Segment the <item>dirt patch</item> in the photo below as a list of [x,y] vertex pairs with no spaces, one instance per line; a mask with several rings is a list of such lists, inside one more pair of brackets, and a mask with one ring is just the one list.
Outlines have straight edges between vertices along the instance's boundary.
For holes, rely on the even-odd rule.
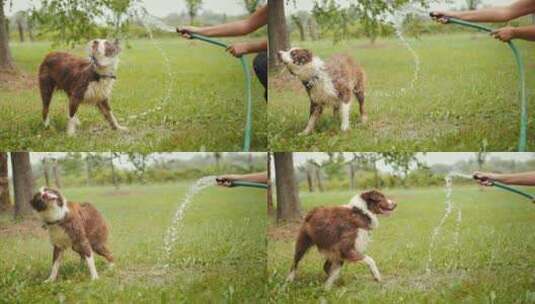
[[19,223],[8,222],[6,223],[0,223],[0,236],[5,237],[15,237],[22,238],[20,237],[29,238],[46,238],[47,234],[46,230],[42,228],[42,224],[40,220],[32,219]]
[[294,240],[297,236],[299,229],[301,225],[300,223],[288,223],[290,224],[278,225],[271,225],[268,229],[268,238],[271,240]]
[[285,90],[300,91],[306,94],[302,83],[294,76],[292,76],[285,68],[277,73],[273,73],[270,78],[270,82],[269,83],[270,89],[277,90]]
[[19,71],[12,72],[0,71],[0,88],[9,90],[17,92],[37,88],[37,79],[34,75]]

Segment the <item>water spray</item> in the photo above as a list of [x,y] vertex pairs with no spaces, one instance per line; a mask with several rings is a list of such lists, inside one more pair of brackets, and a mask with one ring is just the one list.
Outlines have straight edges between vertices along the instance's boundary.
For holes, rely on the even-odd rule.
[[[512,41],[508,41],[507,43],[511,49],[517,65],[519,76],[520,106],[521,104],[520,131],[518,146],[518,151],[522,152],[526,151],[527,139],[527,126],[528,122],[527,111],[527,104],[525,82],[525,75],[524,68],[521,57],[520,53],[515,45]],[[445,20],[446,23],[456,24],[467,27],[487,32],[492,32],[493,30],[491,28],[475,23],[464,21],[459,19],[441,15],[436,14],[432,12],[430,15],[433,18],[439,18]]]
[[[243,152],[249,152],[250,148],[252,128],[252,101],[251,82],[251,78],[249,70],[244,56],[240,56],[239,58],[245,77],[245,93],[247,104],[246,123],[244,133]],[[222,47],[226,49],[230,46],[220,41],[209,38],[205,36],[177,29],[177,33],[187,33],[192,39],[196,39],[218,46]]]

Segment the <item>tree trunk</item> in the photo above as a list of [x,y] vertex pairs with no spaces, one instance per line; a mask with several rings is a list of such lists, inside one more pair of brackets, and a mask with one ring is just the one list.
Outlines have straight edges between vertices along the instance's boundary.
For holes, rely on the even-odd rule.
[[305,174],[306,172],[307,181],[309,192],[313,192],[313,187],[312,176],[309,169],[307,168],[306,167]]
[[297,16],[293,15],[292,18],[293,21],[295,25],[298,29],[300,36],[300,41],[305,41],[306,39],[304,25],[302,20]]
[[116,175],[114,163],[113,164],[114,156],[110,157],[110,163],[112,179],[112,182],[116,189],[119,189],[119,186],[117,181],[117,177]]
[[35,40],[33,32],[33,25],[31,20],[28,20],[27,25],[28,36],[31,43],[32,42]]
[[9,189],[8,161],[8,156],[7,152],[0,152],[0,212],[10,209],[11,205]]
[[296,181],[294,171],[293,160],[293,156],[291,152],[274,152],[275,164],[276,183],[277,201],[277,221],[293,221],[301,219],[301,205],[298,194]]
[[24,28],[22,22],[22,20],[17,20],[17,27],[19,35],[19,38],[21,43],[25,41],[24,36]]
[[355,172],[354,164],[352,163],[349,164],[350,183],[350,189],[352,192],[355,188],[355,182],[354,178]]
[[317,24],[312,16],[310,17],[309,17],[307,22],[307,26],[309,33],[310,38],[314,41],[318,39],[317,28]]
[[268,215],[270,215],[270,216],[274,214],[273,200],[272,187],[272,180],[271,161],[272,153],[268,152],[267,155],[268,159],[267,160],[268,183],[267,198],[267,207]]
[[29,203],[32,197],[34,190],[34,186],[30,160],[30,156],[28,152],[11,152],[11,158],[13,178],[13,184],[15,200],[15,211],[14,215],[16,219],[22,219],[31,214],[31,208]]
[[6,18],[4,12],[4,6],[5,0],[0,0],[0,70],[13,70],[14,66],[12,56],[10,51],[8,38],[9,36],[9,32],[7,26]]
[[283,0],[272,0],[268,1],[269,8],[268,19],[269,53],[269,68],[276,70],[279,66],[279,60],[277,54],[278,51],[283,50],[287,50],[290,44],[288,34],[286,21],[284,9],[285,1]]
[[59,171],[58,168],[59,167],[57,159],[54,159],[53,162],[53,172],[56,188],[60,189],[62,188]]
[[325,191],[324,190],[322,183],[321,176],[321,172],[319,167],[316,167],[315,172],[317,182],[318,190],[321,192]]
[[45,181],[45,183],[46,187],[50,187],[50,183],[49,166],[48,160],[46,157],[42,159],[42,164],[43,174]]

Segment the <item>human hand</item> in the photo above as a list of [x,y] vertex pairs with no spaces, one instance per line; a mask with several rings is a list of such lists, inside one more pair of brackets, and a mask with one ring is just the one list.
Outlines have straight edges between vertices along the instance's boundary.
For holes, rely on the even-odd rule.
[[513,27],[507,26],[509,27],[505,27],[493,30],[491,33],[491,36],[503,42],[508,42],[512,39],[515,38],[515,28]]
[[235,43],[231,45],[225,50],[234,56],[236,57],[240,57],[243,55],[248,53],[249,51],[249,43]]
[[476,171],[473,174],[474,179],[481,185],[484,186],[492,186],[494,182],[497,178],[497,175],[492,173],[488,173]]
[[456,17],[456,13],[455,12],[445,11],[434,11],[430,13],[431,18],[435,21],[440,23],[445,24],[449,22],[449,17]]
[[233,175],[223,175],[225,176],[220,176],[216,178],[217,185],[227,187],[234,187],[233,182],[237,180],[238,179],[237,176]]
[[191,33],[199,33],[201,30],[201,28],[193,26],[182,26],[176,28],[177,33],[179,33],[182,37],[187,39],[191,39]]

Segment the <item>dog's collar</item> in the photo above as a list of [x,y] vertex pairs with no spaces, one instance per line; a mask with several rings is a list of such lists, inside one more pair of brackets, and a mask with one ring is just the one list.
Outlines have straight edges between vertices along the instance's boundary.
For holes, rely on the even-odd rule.
[[[99,73],[95,71],[95,77],[96,81],[100,81],[102,79],[117,79],[116,75],[111,74],[99,74]],[[97,68],[102,67],[102,65],[100,65],[97,59],[94,55],[91,55],[90,57],[90,61],[92,65],[93,65]]]
[[320,78],[316,75],[315,75],[310,78],[311,79],[306,80],[302,80],[303,85],[309,90],[312,89],[319,79]]

